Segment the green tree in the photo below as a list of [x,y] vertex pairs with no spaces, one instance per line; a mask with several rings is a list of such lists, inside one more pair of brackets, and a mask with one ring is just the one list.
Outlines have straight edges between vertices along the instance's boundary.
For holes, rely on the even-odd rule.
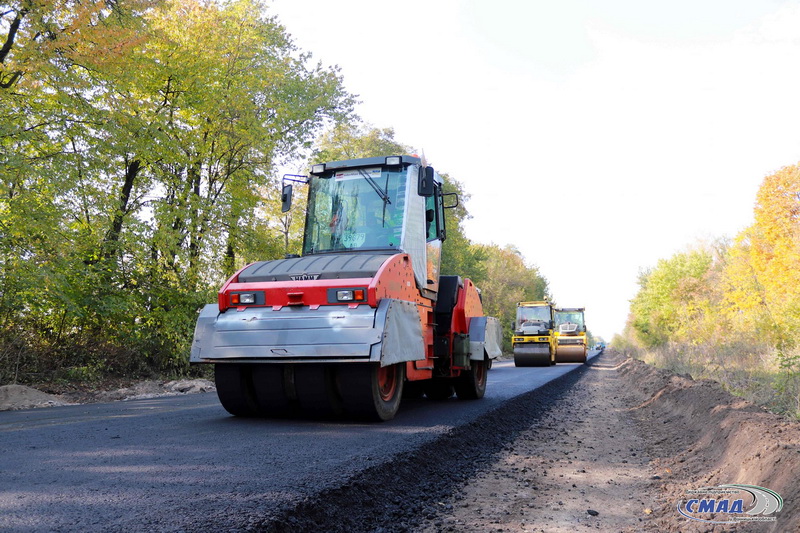
[[390,155],[402,155],[411,154],[415,151],[409,146],[401,143],[394,138],[395,133],[393,128],[379,128],[358,122],[339,123],[325,132],[317,139],[311,159],[311,163],[318,163]]
[[640,341],[647,347],[661,346],[672,340],[677,340],[698,317],[698,311],[701,307],[700,289],[712,263],[712,255],[704,249],[676,254],[668,260],[660,260],[654,269],[641,273],[639,281],[640,289],[631,303],[632,325]]
[[442,258],[441,271],[443,275],[459,275],[470,279],[481,288],[487,278],[487,267],[485,263],[488,257],[487,251],[481,246],[474,243],[466,236],[464,224],[470,217],[466,204],[470,197],[460,182],[445,173],[441,175],[444,180],[443,192],[452,196],[446,197],[445,205],[452,205],[458,197],[458,206],[445,210],[446,230],[446,239],[442,246]]
[[21,22],[5,41],[13,46],[2,57],[3,100],[13,112],[0,116],[0,225],[0,343],[10,343],[43,360],[49,351],[61,366],[75,364],[91,343],[137,351],[130,359],[155,368],[180,368],[184,363],[198,305],[210,299],[219,283],[244,261],[281,256],[285,246],[266,193],[278,187],[272,174],[275,161],[307,146],[324,123],[348,117],[353,104],[336,69],[310,64],[310,56],[298,50],[261,1],[239,0],[222,4],[176,0],[155,4],[122,1],[83,17],[83,4],[71,15],[67,4],[47,3],[34,11],[22,5],[6,19]]
[[480,286],[483,294],[484,310],[487,315],[496,317],[500,320],[503,327],[509,334],[504,336],[504,349],[511,351],[510,342],[511,324],[516,318],[516,303],[524,301],[532,301],[546,299],[552,301],[547,280],[540,273],[537,267],[526,265],[524,257],[516,247],[512,246],[500,247],[496,245],[474,245],[482,251],[486,258],[483,264],[486,270],[486,278]]

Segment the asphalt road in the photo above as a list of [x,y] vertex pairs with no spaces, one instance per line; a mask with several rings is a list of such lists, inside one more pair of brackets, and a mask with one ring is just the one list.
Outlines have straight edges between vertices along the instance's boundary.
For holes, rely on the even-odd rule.
[[496,363],[490,372],[486,396],[480,401],[460,401],[454,398],[443,402],[404,399],[396,418],[385,423],[358,423],[299,420],[239,419],[226,414],[214,393],[121,402],[0,412],[0,531],[219,531],[251,529],[275,512],[293,507],[317,493],[346,484],[359,470],[390,463],[394,456],[421,446],[489,412],[502,407],[504,403],[580,366],[572,363],[546,368],[516,368],[511,361]]

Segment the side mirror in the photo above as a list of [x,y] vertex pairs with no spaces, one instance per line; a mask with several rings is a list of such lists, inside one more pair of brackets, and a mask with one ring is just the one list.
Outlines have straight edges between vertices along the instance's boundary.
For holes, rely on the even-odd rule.
[[420,167],[418,179],[418,195],[425,197],[431,197],[434,193],[434,171],[433,167]]
[[292,184],[287,184],[283,186],[281,199],[282,203],[282,212],[284,213],[290,210],[292,201]]

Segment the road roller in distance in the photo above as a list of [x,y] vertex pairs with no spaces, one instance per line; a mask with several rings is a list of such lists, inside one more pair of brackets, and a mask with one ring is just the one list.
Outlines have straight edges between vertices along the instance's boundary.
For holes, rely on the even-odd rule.
[[204,306],[197,321],[190,357],[191,364],[214,364],[217,392],[222,406],[231,414],[244,417],[309,417],[389,420],[396,415],[403,395],[443,400],[455,395],[460,399],[478,399],[484,397],[490,361],[501,355],[502,333],[498,320],[484,315],[480,291],[469,279],[454,275],[440,275],[441,246],[446,237],[445,210],[458,205],[458,196],[443,192],[443,179],[418,157],[405,155],[357,159],[314,165],[308,177],[283,178],[282,210],[291,209],[293,182],[302,181],[308,188],[302,255],[252,263],[235,273],[220,289],[217,303]]
[[558,363],[578,362],[585,363],[587,359],[587,337],[584,316],[585,308],[557,308],[554,310],[555,324],[556,350],[555,358]]
[[544,301],[521,302],[517,304],[516,317],[513,328],[512,343],[515,367],[547,366],[556,364],[555,353],[556,348],[554,330],[554,316],[553,307],[549,301]]

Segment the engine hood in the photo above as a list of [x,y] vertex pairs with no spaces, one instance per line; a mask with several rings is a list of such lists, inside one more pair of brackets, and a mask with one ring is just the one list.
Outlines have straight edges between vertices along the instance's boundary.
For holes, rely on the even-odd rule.
[[327,279],[360,278],[370,278],[374,276],[385,261],[397,253],[395,251],[385,253],[353,254],[335,254],[317,255],[268,261],[262,261],[251,264],[239,273],[238,280],[241,283]]

